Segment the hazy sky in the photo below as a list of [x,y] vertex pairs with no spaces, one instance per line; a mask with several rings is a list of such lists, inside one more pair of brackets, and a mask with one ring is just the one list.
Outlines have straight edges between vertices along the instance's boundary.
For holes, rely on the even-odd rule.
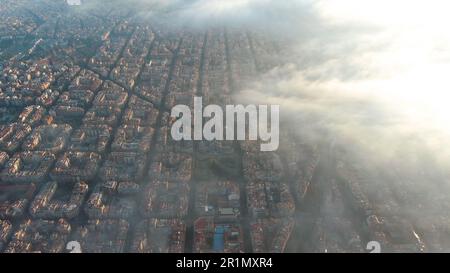
[[[278,35],[282,32],[293,41],[284,65],[275,68],[263,77],[264,81],[258,81],[245,90],[239,98],[254,101],[279,103],[289,116],[315,116],[316,121],[344,135],[362,142],[379,153],[390,152],[398,145],[410,140],[416,145],[418,140],[445,161],[449,161],[450,127],[450,79],[447,75],[450,70],[450,33],[447,29],[450,22],[447,12],[450,8],[450,2],[441,0],[422,1],[400,0],[393,1],[349,0],[334,1],[330,0],[244,0],[224,1],[198,0],[181,11],[179,16],[207,25],[212,21],[219,21],[234,25],[260,26]],[[385,147],[384,152],[379,147]]]

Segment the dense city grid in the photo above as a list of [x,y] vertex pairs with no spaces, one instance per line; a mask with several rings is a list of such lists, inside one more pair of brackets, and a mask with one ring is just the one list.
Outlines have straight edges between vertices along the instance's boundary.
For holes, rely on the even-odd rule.
[[[171,123],[170,109],[177,104],[193,105],[194,96],[202,96],[205,104],[233,104],[234,95],[280,62],[283,44],[259,31],[221,26],[201,30],[184,27],[170,27],[154,18],[140,18],[131,10],[105,5],[100,9],[82,10],[66,5],[64,1],[1,0],[0,15],[0,252],[68,252],[66,246],[69,241],[79,241],[83,252],[326,252],[365,252],[367,241],[377,241],[390,251],[440,251],[450,244],[449,218],[433,217],[433,209],[411,205],[420,189],[413,189],[414,195],[388,180],[402,178],[400,173],[382,174],[329,144],[302,141],[288,125],[281,129],[281,148],[275,152],[260,152],[257,141],[172,141],[170,134]],[[427,210],[429,215],[420,218],[401,212],[407,205],[412,210]],[[446,206],[449,198],[443,197],[442,206]]]

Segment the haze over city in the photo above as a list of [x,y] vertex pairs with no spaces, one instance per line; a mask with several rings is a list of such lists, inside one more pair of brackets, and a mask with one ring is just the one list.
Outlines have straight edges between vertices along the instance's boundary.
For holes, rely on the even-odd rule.
[[[450,123],[449,96],[450,45],[448,1],[288,0],[148,0],[100,1],[0,0],[0,252],[70,252],[66,243],[79,242],[82,252],[204,253],[319,252],[368,252],[368,242],[379,242],[382,252],[450,252]],[[260,140],[174,140],[170,132],[177,120],[170,115],[175,105],[185,105],[194,110],[194,97],[201,97],[205,105],[280,105],[279,148],[262,152]]]

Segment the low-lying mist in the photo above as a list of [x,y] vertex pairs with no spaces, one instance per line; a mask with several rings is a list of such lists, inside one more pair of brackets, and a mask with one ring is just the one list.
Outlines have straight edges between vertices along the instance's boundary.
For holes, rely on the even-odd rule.
[[450,37],[445,29],[450,21],[444,11],[450,6],[446,1],[435,0],[425,3],[421,1],[366,1],[346,0],[337,2],[328,0],[288,0],[284,1],[266,0],[131,0],[127,1],[116,1],[118,5],[143,6],[138,16],[153,20],[157,19],[175,27],[189,27],[201,31],[212,26],[224,26],[228,28],[262,32],[284,46],[277,56],[271,56],[279,65],[263,73],[253,82],[248,82],[245,89],[237,93],[236,102],[243,103],[280,104],[282,116],[296,125],[301,134],[312,139],[319,137],[323,130],[328,131],[333,139],[373,160],[386,163],[411,157],[411,153],[418,155],[429,154],[433,161],[430,165],[441,168],[446,175],[450,175],[450,111],[448,107],[450,83],[446,74],[450,69]]
[[[447,198],[450,179],[450,79],[447,74],[450,69],[450,35],[446,29],[450,22],[446,13],[450,6],[447,1],[433,0],[428,2],[399,0],[394,3],[390,1],[346,0],[341,1],[321,0],[199,0],[195,1],[167,0],[134,0],[117,3],[143,7],[138,15],[143,19],[164,21],[164,26],[180,27],[203,31],[213,26],[222,26],[228,29],[262,33],[281,45],[281,50],[272,56],[263,56],[274,61],[274,66],[261,72],[254,80],[246,83],[244,88],[236,91],[235,102],[242,104],[280,104],[281,117],[302,141],[314,141],[321,139],[352,153],[374,172],[381,172],[380,177],[407,194],[421,196],[416,206],[436,209],[430,214],[447,215],[447,211],[438,204],[441,197]],[[403,181],[391,175],[392,170],[396,172]],[[411,209],[403,207],[404,212]]]

